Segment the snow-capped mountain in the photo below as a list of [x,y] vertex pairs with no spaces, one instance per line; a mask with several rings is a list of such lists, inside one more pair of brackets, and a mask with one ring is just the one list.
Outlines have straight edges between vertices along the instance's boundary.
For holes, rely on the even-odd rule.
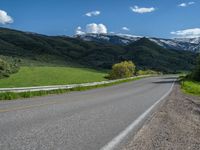
[[187,39],[189,41],[184,41],[183,39],[164,39],[154,38],[150,38],[150,40],[165,48],[170,49],[183,50],[190,51],[199,52],[200,50],[200,42],[196,43],[190,42],[190,41],[191,40]]
[[88,34],[76,35],[75,37],[82,39],[86,41],[92,41],[99,42],[108,43],[120,45],[128,45],[129,43],[134,42],[140,39],[141,38],[142,38],[141,36],[137,36],[125,34],[96,34],[90,33]]
[[[168,49],[185,50],[189,51],[200,52],[200,37],[194,38],[184,38],[166,39],[159,38],[145,37],[152,41],[161,46]],[[121,45],[127,45],[138,40],[142,38],[142,36],[137,36],[125,34],[83,34],[81,35],[77,35],[74,37],[87,41],[91,41],[107,43]]]
[[183,42],[187,42],[191,43],[198,44],[200,43],[200,37],[195,37],[197,38],[175,38],[176,41]]

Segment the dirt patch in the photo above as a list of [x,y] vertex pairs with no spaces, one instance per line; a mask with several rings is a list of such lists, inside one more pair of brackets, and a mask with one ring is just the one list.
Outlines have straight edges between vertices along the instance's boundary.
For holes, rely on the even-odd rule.
[[142,128],[126,146],[124,150],[167,150],[200,150],[200,98],[188,95],[182,93],[178,84],[176,84],[173,91],[168,98],[166,102],[152,117]]

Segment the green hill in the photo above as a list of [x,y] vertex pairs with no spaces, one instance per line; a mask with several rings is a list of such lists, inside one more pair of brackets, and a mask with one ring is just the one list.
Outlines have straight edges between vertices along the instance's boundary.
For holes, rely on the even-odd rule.
[[126,57],[132,57],[130,59],[135,61],[138,66],[141,66],[146,68],[147,69],[151,69],[166,72],[176,72],[182,70],[182,71],[186,70],[190,70],[193,66],[195,61],[194,62],[194,58],[196,58],[196,54],[190,52],[184,51],[173,50],[165,49],[155,43],[151,41],[146,38],[143,38],[138,41],[131,44],[126,47],[127,50]]
[[62,36],[48,36],[37,34],[18,31],[4,28],[0,28],[0,54],[7,59],[11,57],[16,57],[21,59],[21,64],[25,65],[29,65],[33,63],[40,64],[49,64],[63,66],[83,66],[93,68],[110,69],[113,64],[119,62],[123,60],[130,60],[134,61],[139,68],[154,69],[160,71],[169,72],[173,72],[185,70],[190,70],[194,65],[194,60],[197,55],[191,52],[170,50],[161,47],[145,38],[142,39],[127,46],[120,46],[108,44],[99,43],[95,42],[89,42],[83,41],[77,38],[74,38]]

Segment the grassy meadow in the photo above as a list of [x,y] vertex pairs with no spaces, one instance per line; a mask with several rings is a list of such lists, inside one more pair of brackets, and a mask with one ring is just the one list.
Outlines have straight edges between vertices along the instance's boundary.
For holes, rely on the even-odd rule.
[[19,71],[15,74],[13,74],[8,78],[0,79],[0,88],[11,87],[25,87],[36,86],[57,85],[71,84],[82,83],[91,82],[107,80],[104,78],[107,74],[104,72],[97,71],[95,70],[82,68],[62,67],[39,67],[33,66],[35,67],[21,67]]
[[198,82],[186,80],[187,81],[182,81],[182,82],[181,86],[182,84],[182,90],[183,88],[184,92],[191,94],[200,96],[200,82]]
[[118,81],[111,83],[104,84],[91,86],[83,87],[77,87],[70,89],[62,89],[46,91],[42,91],[28,92],[14,93],[12,92],[0,93],[0,100],[11,100],[16,99],[29,98],[39,96],[43,96],[53,94],[59,94],[66,93],[74,91],[83,91],[92,89],[105,87],[115,85],[122,83],[124,83],[126,82],[138,80],[146,77],[136,77],[138,78],[127,79],[123,79],[125,80]]

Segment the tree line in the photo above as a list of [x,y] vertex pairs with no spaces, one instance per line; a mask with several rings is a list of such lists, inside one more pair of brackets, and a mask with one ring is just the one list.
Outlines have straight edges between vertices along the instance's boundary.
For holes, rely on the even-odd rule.
[[196,81],[200,81],[200,54],[197,60],[197,63],[195,68],[189,76],[190,79],[191,77],[191,79]]
[[131,77],[136,75],[140,75],[155,74],[160,74],[162,73],[151,70],[147,69],[149,70],[137,70],[137,68],[135,64],[131,61],[122,61],[122,62],[115,64],[112,66],[112,69],[107,78],[110,79],[118,79]]

